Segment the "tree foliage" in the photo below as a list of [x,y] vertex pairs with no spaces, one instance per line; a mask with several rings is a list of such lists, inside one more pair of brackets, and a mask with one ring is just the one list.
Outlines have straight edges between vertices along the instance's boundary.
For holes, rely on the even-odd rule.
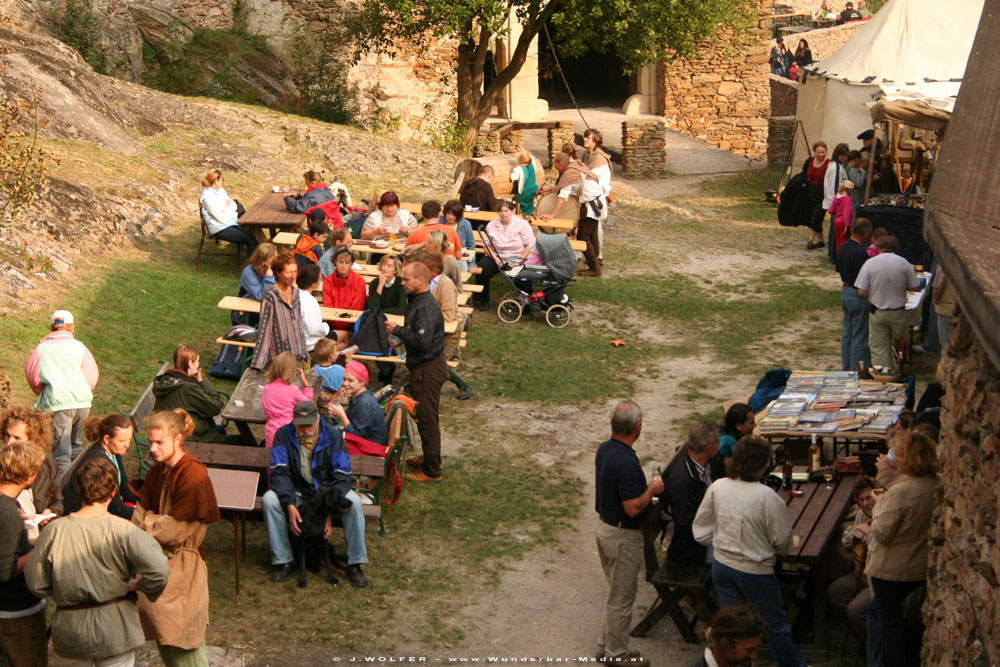
[[49,13],[49,18],[53,22],[55,37],[75,49],[96,72],[107,75],[111,73],[111,65],[107,48],[102,41],[102,35],[106,29],[106,21],[94,8],[91,0],[66,0],[64,7],[59,12],[54,6]]
[[[725,27],[739,29],[748,25],[758,4],[753,0],[363,0],[350,28],[357,38],[356,57],[368,51],[392,55],[405,44],[409,48],[424,48],[432,38],[455,38],[458,42],[457,73],[458,119],[469,124],[467,146],[471,143],[503,88],[511,82],[524,64],[530,44],[548,21],[557,27],[562,54],[579,55],[588,50],[614,54],[620,58],[627,73],[675,53],[690,54],[699,40],[714,36]],[[508,64],[499,70],[489,86],[483,89],[483,69],[492,39],[508,34],[507,20],[512,12],[524,29],[508,58]]]
[[[47,125],[47,120],[39,117],[39,92],[33,85],[17,94],[0,94],[0,231],[7,229],[20,220],[35,201],[38,194],[45,186],[50,165],[58,163],[58,158],[38,147],[38,132]],[[4,76],[6,65],[3,59],[9,52],[8,47],[0,42],[0,77]],[[0,27],[9,25],[8,19],[0,13]]]

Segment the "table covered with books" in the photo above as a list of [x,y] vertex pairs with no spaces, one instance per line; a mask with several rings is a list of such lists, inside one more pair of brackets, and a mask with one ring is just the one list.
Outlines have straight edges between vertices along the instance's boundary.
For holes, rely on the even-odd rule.
[[858,374],[852,371],[815,372],[811,371],[794,371],[788,380],[783,393],[756,416],[760,435],[769,439],[827,437],[843,439],[884,441],[906,403],[907,397],[906,385],[859,379]]

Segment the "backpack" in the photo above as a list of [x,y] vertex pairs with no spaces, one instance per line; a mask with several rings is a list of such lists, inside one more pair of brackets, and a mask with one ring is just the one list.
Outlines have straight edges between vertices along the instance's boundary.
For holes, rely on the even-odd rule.
[[241,378],[243,366],[243,348],[235,345],[222,345],[216,358],[208,372],[210,376],[220,379],[232,380],[237,381]]
[[359,349],[359,354],[378,356],[386,356],[390,354],[387,334],[385,329],[386,317],[380,308],[372,308],[364,311],[355,323],[354,330],[351,340],[351,345],[357,345]]

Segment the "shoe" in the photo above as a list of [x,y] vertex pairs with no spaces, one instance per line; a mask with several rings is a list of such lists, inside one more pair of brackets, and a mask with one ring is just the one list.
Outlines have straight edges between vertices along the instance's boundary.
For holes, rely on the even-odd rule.
[[808,243],[807,241],[806,249],[809,250],[815,249],[819,247],[815,242],[809,241]]
[[613,666],[642,667],[649,667],[650,662],[635,651],[631,651],[621,656],[613,657],[606,655],[599,660],[602,664]]
[[405,461],[406,465],[412,467],[422,467],[424,458],[421,454],[420,456],[414,456],[406,458]]
[[425,474],[422,469],[414,472],[408,472],[405,476],[406,480],[419,483],[426,483],[441,482],[443,478],[441,476],[435,477],[431,477]]
[[601,269],[589,269],[584,269],[577,272],[577,276],[597,277],[601,276]]
[[816,242],[814,246],[816,248],[821,248],[825,247],[825,242],[821,240],[817,242]]
[[473,301],[473,305],[476,310],[484,312],[489,310],[489,304],[485,302],[477,301]]
[[363,588],[368,586],[368,581],[364,575],[359,564],[355,564],[353,565],[348,565],[344,574],[353,587]]
[[470,385],[466,385],[460,389],[457,395],[457,400],[466,400],[472,397],[473,393],[472,387]]
[[282,582],[291,578],[295,571],[294,565],[290,562],[280,565],[274,566],[272,574],[270,578],[271,582]]

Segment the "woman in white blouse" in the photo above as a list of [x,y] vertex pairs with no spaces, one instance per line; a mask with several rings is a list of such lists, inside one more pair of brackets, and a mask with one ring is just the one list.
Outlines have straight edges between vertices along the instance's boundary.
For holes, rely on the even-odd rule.
[[223,177],[221,171],[217,169],[211,169],[204,174],[202,178],[203,189],[200,198],[201,214],[210,235],[214,238],[236,244],[246,246],[247,255],[251,255],[256,248],[258,243],[253,234],[248,230],[238,225],[239,211],[239,206],[237,202],[230,198],[223,186]]
[[365,221],[361,231],[362,239],[370,240],[379,235],[387,235],[394,234],[400,237],[404,238],[417,228],[417,223],[413,215],[407,210],[400,208],[400,200],[394,191],[387,191],[381,196],[377,205],[379,209],[372,212]]

